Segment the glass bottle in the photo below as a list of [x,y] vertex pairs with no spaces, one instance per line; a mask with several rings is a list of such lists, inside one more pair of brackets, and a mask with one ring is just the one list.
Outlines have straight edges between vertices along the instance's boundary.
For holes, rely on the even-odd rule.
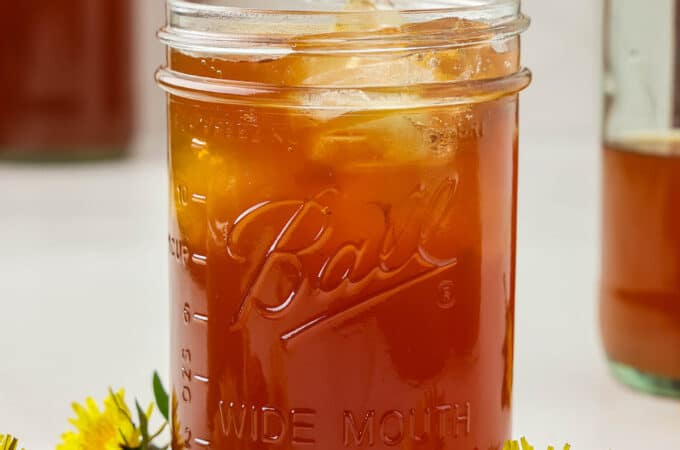
[[677,1],[607,0],[605,12],[605,101],[603,127],[603,190],[602,267],[600,317],[604,346],[614,375],[626,384],[650,393],[674,396],[680,396],[680,72],[680,8]]
[[126,153],[132,131],[132,89],[131,69],[132,55],[131,0],[27,0],[23,1],[8,1],[3,7],[3,24],[0,28],[0,84],[2,103],[0,110],[0,158],[47,160],[103,158],[120,156]]

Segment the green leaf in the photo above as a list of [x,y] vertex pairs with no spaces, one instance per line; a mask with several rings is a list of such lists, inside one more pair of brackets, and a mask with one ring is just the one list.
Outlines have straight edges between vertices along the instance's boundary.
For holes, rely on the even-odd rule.
[[137,401],[136,402],[136,407],[139,418],[139,426],[140,432],[142,436],[142,442],[139,450],[148,450],[149,446],[149,438],[148,423],[148,419],[145,413]]
[[169,397],[167,392],[164,387],[160,378],[157,372],[154,372],[153,379],[153,387],[155,399],[158,408],[162,416],[169,422]]

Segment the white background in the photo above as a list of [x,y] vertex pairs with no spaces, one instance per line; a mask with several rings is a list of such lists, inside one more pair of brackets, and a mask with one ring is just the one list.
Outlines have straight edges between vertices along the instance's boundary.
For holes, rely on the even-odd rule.
[[[152,81],[152,71],[162,60],[162,51],[152,33],[163,20],[161,0],[138,0],[138,88],[140,128],[134,159],[111,164],[43,166],[0,163],[0,429],[21,435],[28,449],[53,449],[71,413],[70,402],[91,395],[102,398],[108,385],[126,387],[129,393],[150,401],[149,377],[154,369],[167,374],[168,353],[164,139],[163,97]],[[680,444],[680,403],[649,398],[631,392],[612,381],[606,371],[597,336],[596,298],[598,265],[600,4],[592,0],[525,0],[524,9],[535,20],[524,41],[524,62],[534,71],[535,81],[522,97],[522,124],[515,414],[515,436],[528,435],[538,448],[570,441],[579,450],[626,450],[678,448]]]

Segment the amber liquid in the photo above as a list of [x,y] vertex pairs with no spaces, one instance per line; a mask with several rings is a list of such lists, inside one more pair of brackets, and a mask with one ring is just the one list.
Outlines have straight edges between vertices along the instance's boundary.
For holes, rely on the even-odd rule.
[[658,143],[642,141],[606,146],[604,152],[604,217],[603,240],[603,270],[601,304],[601,323],[606,352],[613,361],[633,367],[644,373],[669,379],[680,380],[680,163],[679,144]]
[[[206,102],[169,95],[171,197],[172,363],[174,449],[208,447],[215,450],[384,448],[468,450],[499,449],[510,436],[514,305],[517,132],[517,95],[510,95],[479,104],[385,111],[315,111]],[[278,61],[240,62],[170,53],[170,67],[188,74],[218,74],[231,79],[290,76],[303,64],[292,56]]]
[[81,155],[95,156],[122,153],[127,145],[132,129],[131,78],[131,6],[129,0],[29,0],[4,2],[3,11],[4,19],[0,28],[0,84],[2,88],[0,115],[0,156],[27,157],[65,157]]

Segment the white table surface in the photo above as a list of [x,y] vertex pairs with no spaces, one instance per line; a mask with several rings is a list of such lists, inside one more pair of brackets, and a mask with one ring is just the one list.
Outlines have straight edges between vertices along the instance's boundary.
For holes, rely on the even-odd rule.
[[[43,166],[0,163],[0,427],[21,436],[27,449],[52,449],[67,425],[71,402],[89,395],[102,399],[108,386],[123,387],[146,402],[150,400],[150,377],[154,368],[166,374],[168,359],[165,170],[162,138],[140,139],[143,156],[111,164],[54,165]],[[525,141],[521,154],[515,410],[515,436],[527,435],[539,449],[569,441],[576,450],[640,450],[680,448],[680,403],[643,396],[620,386],[608,376],[599,345],[596,322],[598,246],[599,161],[595,139],[552,140]]]

